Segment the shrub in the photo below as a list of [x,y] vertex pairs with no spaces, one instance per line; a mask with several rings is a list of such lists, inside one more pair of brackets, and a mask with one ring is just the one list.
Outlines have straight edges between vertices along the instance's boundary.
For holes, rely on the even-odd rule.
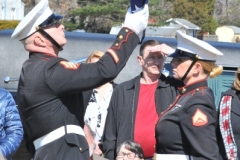
[[13,20],[0,20],[0,30],[7,29],[12,29],[16,28],[16,27],[19,23],[21,21]]

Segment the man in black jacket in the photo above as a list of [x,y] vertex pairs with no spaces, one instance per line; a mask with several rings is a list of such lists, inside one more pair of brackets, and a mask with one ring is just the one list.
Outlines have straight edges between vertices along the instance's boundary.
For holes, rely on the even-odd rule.
[[48,0],[41,0],[23,19],[19,24],[11,36],[21,41],[25,48],[29,53],[29,59],[24,62],[19,82],[17,95],[19,107],[19,111],[25,132],[25,139],[32,158],[35,160],[88,160],[89,156],[88,145],[82,128],[84,124],[83,118],[84,114],[83,109],[82,91],[89,90],[95,88],[115,78],[125,65],[132,52],[139,42],[142,34],[147,25],[148,15],[148,6],[137,13],[131,14],[127,13],[124,26],[120,31],[116,40],[111,47],[107,50],[105,55],[97,63],[89,64],[74,64],[62,58],[58,57],[59,52],[67,42],[64,33],[64,26],[57,21],[63,17],[53,13],[49,7]]
[[139,54],[137,58],[139,63],[142,68],[142,73],[138,76],[117,86],[114,91],[112,97],[108,110],[108,114],[105,126],[105,132],[103,138],[103,149],[105,157],[112,160],[116,158],[116,153],[117,147],[125,141],[129,140],[133,140],[137,142],[142,146],[144,153],[144,159],[151,159],[155,151],[155,124],[158,120],[158,116],[171,104],[178,94],[177,88],[183,85],[183,83],[174,79],[171,77],[165,77],[161,72],[165,59],[165,55],[174,52],[174,49],[164,44],[161,44],[153,39],[145,42],[141,45]]

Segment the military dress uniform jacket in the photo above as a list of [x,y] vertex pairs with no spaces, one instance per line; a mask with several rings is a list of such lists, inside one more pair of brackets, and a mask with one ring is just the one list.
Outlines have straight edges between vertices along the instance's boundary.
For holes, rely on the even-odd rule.
[[[106,158],[112,160],[116,158],[116,151],[118,146],[122,143],[127,140],[134,140],[134,127],[135,123],[136,111],[138,101],[140,85],[140,81],[141,75],[131,80],[122,83],[117,86],[114,90],[110,104],[108,110],[108,114],[105,126],[105,131],[103,137],[103,151]],[[171,77],[166,77],[162,74],[159,80],[157,88],[155,94],[155,98],[158,115],[167,108],[174,100],[178,94],[178,87],[183,86],[182,82],[174,79]],[[147,136],[142,138],[147,138],[148,134]]]
[[60,127],[68,125],[75,125],[83,127],[84,124],[83,99],[81,92],[95,88],[114,79],[125,65],[131,54],[139,42],[139,37],[131,30],[127,28],[122,28],[118,35],[116,40],[103,57],[97,63],[85,64],[74,64],[67,61],[67,60],[42,53],[30,53],[29,59],[25,61],[23,65],[18,87],[18,96],[19,110],[25,133],[25,139],[28,144],[28,148],[30,151],[33,158],[34,152],[35,154],[34,159],[37,160],[57,160],[78,159],[85,160],[89,159],[88,146],[85,137],[77,134],[67,134],[55,141],[47,144],[39,148],[36,152],[32,146],[32,142],[37,139]]
[[217,117],[214,101],[214,96],[212,91],[207,85],[207,81],[199,81],[187,86],[185,86],[180,89],[180,94],[172,105],[159,116],[158,122],[156,126],[156,136],[157,144],[156,148],[157,154],[176,154],[189,155],[189,159],[198,160],[218,160],[218,149],[216,135],[216,115]]
[[[237,157],[240,157],[240,127],[239,123],[240,119],[240,101],[239,96],[240,98],[240,92],[233,89],[230,89],[228,90],[222,94],[222,96],[226,96],[229,95],[232,97],[231,106],[231,123],[234,139],[235,142],[237,146]],[[226,153],[224,145],[222,136],[220,132],[220,130],[219,128],[217,129],[218,133],[219,149],[221,157],[220,156],[219,160],[227,160]]]

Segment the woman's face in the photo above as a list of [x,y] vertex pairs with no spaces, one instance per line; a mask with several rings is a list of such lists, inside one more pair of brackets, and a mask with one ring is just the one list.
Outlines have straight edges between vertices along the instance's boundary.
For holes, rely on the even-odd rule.
[[141,159],[134,153],[130,151],[125,148],[125,145],[123,145],[120,149],[120,150],[116,159],[117,160],[144,160],[142,159]]
[[[188,69],[192,62],[193,61],[188,58],[173,58],[171,62],[171,64],[173,68],[173,77],[176,79],[181,80],[181,79],[184,75]],[[188,75],[189,77],[189,74]]]

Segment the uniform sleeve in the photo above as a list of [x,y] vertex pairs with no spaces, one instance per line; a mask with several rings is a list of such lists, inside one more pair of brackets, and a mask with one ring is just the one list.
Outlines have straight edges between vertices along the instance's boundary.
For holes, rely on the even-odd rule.
[[116,145],[117,135],[117,99],[117,87],[114,91],[109,105],[107,118],[106,121],[105,128],[103,136],[103,149],[104,157],[108,159],[113,160],[115,156]]
[[54,93],[58,95],[74,93],[81,91],[89,90],[99,86],[114,79],[119,73],[125,65],[131,54],[137,45],[139,41],[138,36],[131,30],[127,28],[122,28],[112,46],[107,50],[105,55],[96,63],[83,64],[79,65],[80,64],[74,64],[63,60],[55,64],[51,64],[51,59],[45,70],[45,77],[47,82],[49,86],[54,92]]
[[5,157],[9,157],[13,155],[20,145],[23,137],[23,130],[22,125],[18,111],[14,100],[10,93],[7,92],[7,90],[5,94],[1,99],[1,104],[0,102],[1,108],[1,112],[4,111],[5,113],[0,115],[3,116],[5,116],[0,118],[3,119],[3,123],[4,127],[1,130],[1,141],[0,148],[2,152]]
[[209,99],[209,97],[203,96],[201,97],[195,97],[189,101],[187,106],[188,108],[182,115],[182,119],[180,120],[182,129],[183,132],[189,142],[191,147],[189,152],[193,157],[194,160],[199,160],[218,159],[218,149],[216,137],[216,115],[215,106],[209,106],[209,105],[205,103],[205,104],[198,103],[199,98],[204,100]]

